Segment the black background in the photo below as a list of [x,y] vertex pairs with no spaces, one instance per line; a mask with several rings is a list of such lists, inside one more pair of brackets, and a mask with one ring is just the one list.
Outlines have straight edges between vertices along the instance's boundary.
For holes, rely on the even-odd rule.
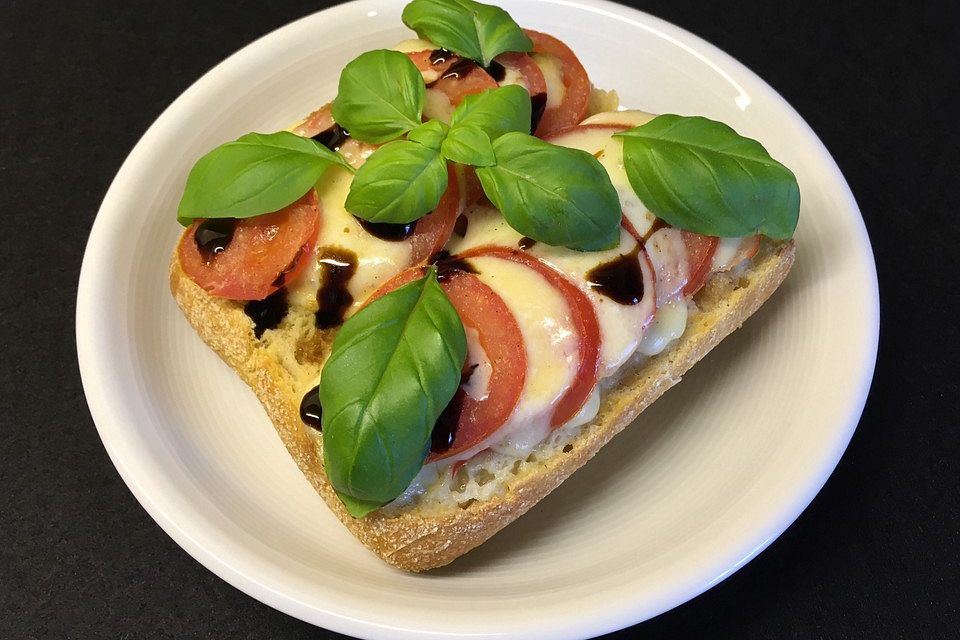
[[[633,4],[706,38],[746,64],[784,95],[827,144],[857,197],[873,242],[880,275],[882,313],[881,348],[872,392],[854,440],[826,487],[794,525],[761,556],[712,591],[653,620],[611,637],[683,638],[954,638],[960,627],[958,433],[957,255],[960,207],[956,90],[960,17],[955,2],[904,3],[653,0]],[[268,31],[325,6],[326,2],[241,0],[231,3],[102,0],[73,4],[6,0],[0,7],[0,177],[0,339],[0,421],[0,636],[24,638],[339,638],[270,609],[222,582],[175,545],[137,504],[108,460],[86,409],[76,363],[73,327],[76,284],[86,237],[104,192],[129,150],[162,109],[216,62]]]

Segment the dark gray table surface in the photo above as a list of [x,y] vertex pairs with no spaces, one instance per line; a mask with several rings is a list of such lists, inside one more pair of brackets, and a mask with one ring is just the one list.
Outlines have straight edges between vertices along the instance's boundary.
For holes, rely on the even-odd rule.
[[[686,28],[728,51],[779,90],[812,126],[838,161],[860,203],[878,260],[882,303],[881,349],[872,392],[854,440],[825,488],[794,525],[755,560],[707,594],[612,638],[955,638],[960,627],[958,435],[957,243],[960,213],[956,86],[960,21],[956,3],[809,2],[652,0],[635,5]],[[0,179],[0,249],[0,411],[3,433],[0,460],[0,638],[340,638],[275,611],[222,582],[175,545],[136,503],[107,458],[87,410],[76,365],[73,321],[77,279],[86,237],[103,194],[129,150],[158,114],[207,69],[259,35],[325,6],[327,2],[240,0],[233,3],[97,0],[83,3],[7,0],[0,4]]]

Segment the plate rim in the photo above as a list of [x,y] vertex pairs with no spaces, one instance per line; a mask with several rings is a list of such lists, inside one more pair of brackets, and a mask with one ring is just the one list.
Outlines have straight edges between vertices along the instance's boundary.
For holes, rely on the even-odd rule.
[[[75,313],[77,354],[85,398],[105,450],[130,491],[155,522],[187,553],[223,580],[252,597],[291,616],[337,632],[365,638],[472,637],[491,634],[461,634],[409,628],[388,627],[323,608],[280,591],[205,547],[141,485],[136,472],[125,462],[123,442],[112,436],[110,424],[116,422],[106,388],[98,383],[107,374],[101,361],[94,306],[107,270],[102,267],[108,213],[127,172],[153,140],[170,114],[192,98],[211,77],[234,72],[255,59],[271,41],[319,16],[354,11],[363,6],[380,6],[371,0],[352,0],[296,19],[247,44],[204,73],[161,112],[127,155],[104,197],[89,234],[80,272]],[[836,162],[817,135],[785,99],[753,71],[717,47],[689,31],[643,11],[607,0],[542,0],[546,2],[632,22],[690,50],[703,52],[707,58],[750,80],[788,116],[817,147],[823,167],[841,187],[848,212],[855,213],[860,255],[867,268],[870,308],[863,310],[869,323],[865,328],[867,351],[863,353],[862,374],[850,396],[848,417],[842,429],[838,428],[832,448],[820,460],[792,501],[783,503],[755,535],[760,544],[750,543],[748,552],[715,577],[678,589],[683,593],[661,595],[653,605],[649,601],[621,607],[614,613],[596,611],[577,625],[544,630],[542,620],[535,629],[495,635],[502,638],[561,638],[586,637],[630,626],[681,605],[726,579],[769,546],[800,516],[827,481],[845,451],[862,415],[874,374],[879,338],[879,288],[873,251],[858,204]]]

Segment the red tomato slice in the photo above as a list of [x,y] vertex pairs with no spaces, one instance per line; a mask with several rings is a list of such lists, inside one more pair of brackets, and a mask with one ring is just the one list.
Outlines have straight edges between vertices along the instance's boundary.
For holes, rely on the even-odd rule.
[[561,61],[562,80],[566,89],[561,104],[545,109],[535,134],[541,138],[565,127],[577,124],[586,117],[589,104],[590,82],[586,71],[572,50],[559,40],[549,35],[530,30],[524,30],[534,43],[534,52],[556,57]]
[[205,221],[197,219],[182,235],[178,249],[179,261],[185,273],[204,290],[216,296],[237,300],[261,300],[280,288],[284,282],[293,279],[304,266],[312,252],[320,222],[320,211],[316,192],[312,188],[308,193],[292,204],[276,212],[236,221],[232,236],[221,251],[213,254],[201,251],[195,237],[197,229]]
[[299,125],[292,130],[293,133],[305,137],[312,137],[331,128],[335,123],[332,114],[332,103],[327,103],[312,113]]
[[450,66],[438,80],[430,85],[431,88],[439,90],[446,94],[454,107],[458,107],[466,96],[499,87],[497,82],[481,67],[471,61],[463,60]]
[[505,247],[488,245],[470,249],[459,257],[484,256],[510,260],[526,266],[538,272],[564,297],[570,310],[579,341],[579,361],[573,384],[558,401],[550,422],[552,429],[561,426],[580,411],[594,389],[598,378],[601,355],[600,346],[600,330],[596,312],[588,297],[562,274],[539,259],[521,251]]
[[522,75],[527,90],[531,97],[546,93],[547,87],[543,74],[540,68],[532,58],[527,53],[509,52],[497,56],[494,61],[500,64],[507,69],[515,70]]
[[688,279],[682,290],[683,295],[690,296],[697,292],[704,284],[711,271],[712,260],[720,238],[701,235],[690,231],[682,230],[682,236],[687,255],[688,271]]
[[448,167],[448,186],[438,205],[433,211],[417,221],[415,228],[409,239],[411,246],[410,264],[415,265],[425,262],[430,256],[442,249],[449,239],[453,231],[457,218],[461,211],[461,193],[457,172],[452,162]]
[[[470,272],[454,271],[444,276],[441,285],[460,317],[470,336],[471,330],[476,331],[476,337],[491,366],[488,393],[481,399],[470,397],[461,386],[441,416],[434,436],[442,442],[435,443],[427,462],[446,458],[469,450],[493,433],[507,421],[516,406],[525,382],[527,367],[526,349],[517,321],[500,296]],[[423,275],[423,267],[415,267],[400,273],[371,295],[366,304]],[[466,362],[467,370],[476,363]]]

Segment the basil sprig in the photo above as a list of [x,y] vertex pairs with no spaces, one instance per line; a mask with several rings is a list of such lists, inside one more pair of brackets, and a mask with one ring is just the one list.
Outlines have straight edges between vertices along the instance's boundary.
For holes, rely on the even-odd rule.
[[276,211],[298,200],[316,183],[328,167],[335,164],[353,172],[342,156],[314,141],[285,131],[268,134],[251,133],[216,148],[201,158],[190,171],[177,213],[179,223],[187,226],[196,218],[245,218]]
[[409,58],[401,52],[387,50],[376,50],[362,54],[346,65],[340,76],[337,95],[332,105],[332,114],[336,122],[350,132],[351,136],[363,141],[374,143],[382,143],[396,138],[420,124],[425,97],[425,87],[421,73]]
[[347,210],[357,217],[374,222],[407,223],[418,219],[436,208],[448,183],[446,160],[476,166],[489,166],[496,163],[491,141],[510,131],[530,131],[530,97],[522,87],[510,85],[467,97],[451,116],[451,126],[435,121],[415,125],[405,140],[393,141],[376,150],[358,170],[352,182],[346,204]]
[[657,216],[673,226],[711,236],[737,237],[760,233],[775,239],[787,239],[793,235],[798,221],[800,197],[796,176],[786,167],[772,158],[759,142],[739,135],[727,125],[706,118],[662,115],[643,125],[618,134],[623,140],[624,164],[630,184],[643,202]]
[[322,371],[319,392],[323,418],[323,455],[326,474],[350,513],[358,518],[398,497],[420,470],[429,451],[432,428],[459,386],[466,350],[465,331],[456,311],[437,282],[436,271],[432,269],[427,276],[399,288],[368,305],[344,323],[334,341],[331,354]]
[[493,142],[497,162],[494,166],[477,168],[477,175],[488,198],[502,213],[511,227],[534,240],[584,251],[607,249],[617,245],[622,214],[618,196],[605,170],[595,157],[583,151],[554,145],[523,133],[508,133]]
[[469,0],[413,0],[403,9],[402,21],[421,37],[428,39],[442,47],[487,66],[498,54],[506,52],[528,52],[533,50],[533,43],[506,11],[498,7]]

